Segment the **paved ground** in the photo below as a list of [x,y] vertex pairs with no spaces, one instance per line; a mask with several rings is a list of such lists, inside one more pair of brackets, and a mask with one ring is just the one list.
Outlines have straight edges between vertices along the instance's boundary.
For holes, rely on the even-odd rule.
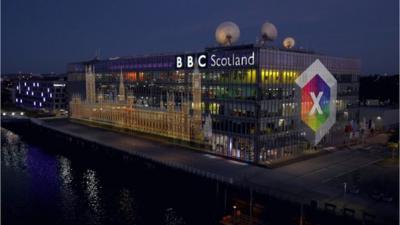
[[222,177],[226,180],[235,183],[246,183],[258,188],[268,190],[272,193],[286,196],[290,198],[301,199],[307,203],[311,200],[317,200],[323,204],[327,202],[336,204],[339,210],[343,206],[357,210],[356,216],[360,218],[362,211],[377,215],[377,219],[398,217],[398,206],[392,203],[378,203],[365,195],[358,195],[344,194],[341,178],[352,172],[365,168],[369,168],[385,156],[379,152],[370,151],[356,147],[339,150],[314,158],[274,169],[269,169],[230,160],[200,152],[189,151],[181,147],[165,145],[129,135],[103,129],[70,122],[65,120],[47,120],[41,125],[54,129],[107,146],[113,147],[129,153],[142,156],[156,161],[187,170],[200,172],[209,176]]

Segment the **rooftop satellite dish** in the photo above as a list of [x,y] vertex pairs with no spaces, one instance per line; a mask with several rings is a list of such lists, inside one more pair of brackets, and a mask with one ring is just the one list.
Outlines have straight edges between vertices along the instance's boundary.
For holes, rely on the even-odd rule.
[[216,40],[219,44],[223,46],[227,46],[231,45],[239,39],[240,35],[240,30],[238,26],[234,23],[229,21],[228,22],[224,22],[219,25],[216,30],[215,35]]
[[264,23],[261,28],[261,32],[262,42],[264,43],[270,41],[274,41],[277,37],[278,33],[276,28],[275,25],[267,21],[267,22]]
[[295,39],[291,37],[286,37],[283,41],[282,45],[283,43],[283,45],[286,49],[290,49],[294,47],[295,43]]

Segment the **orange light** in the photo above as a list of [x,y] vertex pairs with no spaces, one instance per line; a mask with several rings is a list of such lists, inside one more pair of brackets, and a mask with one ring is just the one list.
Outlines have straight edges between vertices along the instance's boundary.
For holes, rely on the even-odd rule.
[[137,79],[137,73],[135,72],[128,72],[127,75],[127,79],[129,80],[136,81]]

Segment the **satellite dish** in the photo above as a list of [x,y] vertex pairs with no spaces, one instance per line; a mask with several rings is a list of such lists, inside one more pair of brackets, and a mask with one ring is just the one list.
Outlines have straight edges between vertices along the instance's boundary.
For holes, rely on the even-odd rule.
[[216,30],[215,35],[216,40],[219,44],[223,46],[227,46],[231,45],[239,39],[240,35],[240,30],[238,26],[234,23],[229,21],[228,22],[224,22],[219,25]]
[[274,41],[277,37],[278,33],[276,28],[275,25],[267,21],[267,22],[264,23],[261,28],[261,34],[263,42],[264,43],[268,41]]
[[294,47],[295,43],[295,39],[291,37],[286,37],[283,41],[283,43],[282,43],[285,48],[290,49]]

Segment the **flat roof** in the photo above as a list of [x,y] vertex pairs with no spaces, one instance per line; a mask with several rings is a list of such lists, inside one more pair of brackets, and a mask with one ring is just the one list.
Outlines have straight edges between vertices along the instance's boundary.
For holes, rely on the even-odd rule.
[[91,64],[99,62],[109,61],[113,61],[134,59],[143,58],[156,57],[169,56],[184,55],[195,54],[203,52],[221,51],[226,50],[232,50],[255,49],[269,49],[281,51],[292,52],[311,54],[317,54],[314,51],[300,48],[296,48],[288,49],[280,47],[276,47],[268,44],[264,45],[258,44],[243,44],[239,45],[225,46],[221,46],[205,47],[205,51],[190,51],[170,53],[163,53],[145,54],[137,55],[123,56],[119,56],[109,57],[105,59],[101,59],[97,57],[93,59],[89,60],[78,61],[69,63],[70,64]]

